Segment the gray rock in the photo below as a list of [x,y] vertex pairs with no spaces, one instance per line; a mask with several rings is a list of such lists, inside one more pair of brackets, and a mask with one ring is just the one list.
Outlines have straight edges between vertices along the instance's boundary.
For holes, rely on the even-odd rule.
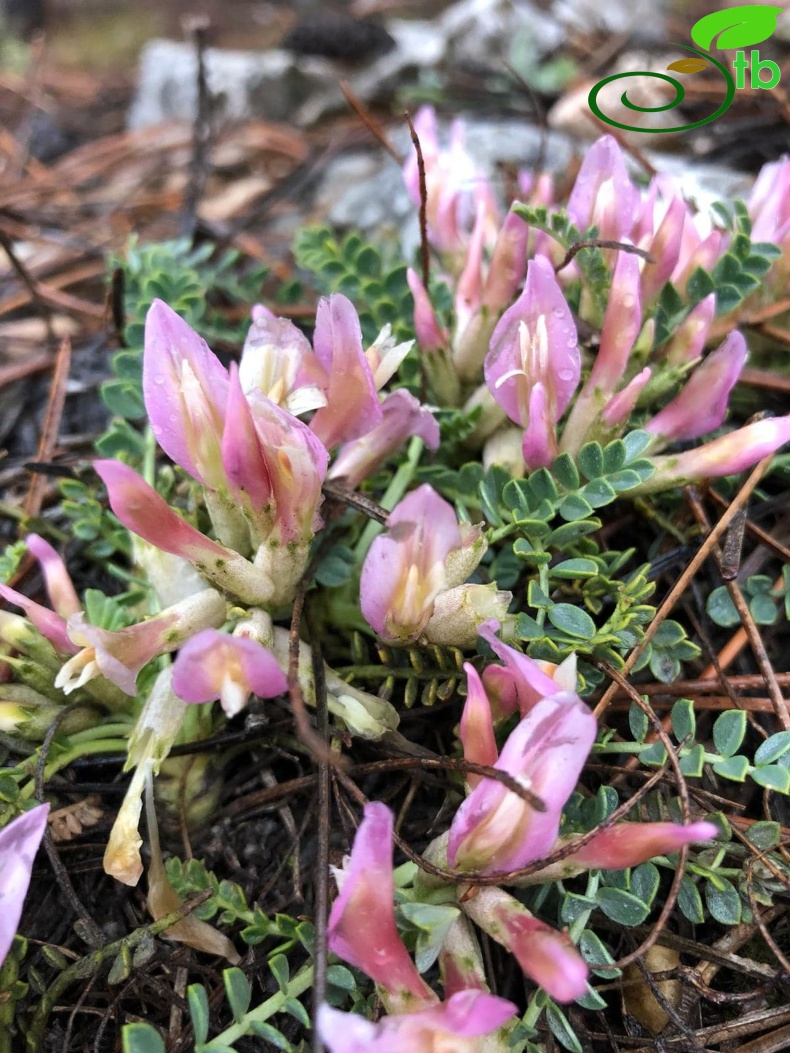
[[598,0],[555,0],[552,6],[552,15],[567,28],[581,34],[599,31],[608,33],[629,35],[637,41],[652,42],[667,42],[665,12],[667,5],[663,0],[607,0],[606,4]]
[[[361,100],[368,103],[386,97],[407,78],[422,70],[431,69],[441,64],[446,52],[446,36],[437,24],[429,21],[392,19],[387,24],[387,29],[395,42],[395,47],[358,73],[346,78],[354,94]],[[318,92],[305,103],[296,114],[296,122],[304,127],[313,124],[328,113],[347,106],[337,83],[344,74],[337,72],[334,89]]]
[[439,27],[446,37],[447,58],[452,65],[493,68],[501,72],[504,60],[510,56],[513,42],[523,34],[528,34],[529,44],[533,59],[540,59],[560,46],[566,38],[566,31],[555,19],[526,0],[460,0],[445,11],[439,21]]
[[[308,98],[321,94],[337,84],[338,74],[335,64],[326,59],[294,56],[283,50],[275,49],[261,52],[208,49],[206,53],[207,82],[212,95],[215,115],[219,118],[241,120],[252,116],[273,120],[288,120]],[[190,120],[194,118],[197,102],[197,61],[194,48],[189,44],[156,38],[145,46],[141,57],[137,91],[129,116],[129,127],[138,129],[170,120]]]

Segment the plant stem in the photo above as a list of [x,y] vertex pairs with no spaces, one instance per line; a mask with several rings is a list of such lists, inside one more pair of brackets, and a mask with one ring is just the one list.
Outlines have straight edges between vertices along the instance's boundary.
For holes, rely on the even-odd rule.
[[250,1023],[259,1022],[264,1022],[277,1013],[282,1011],[283,1006],[287,1000],[298,997],[313,984],[314,969],[313,965],[307,965],[289,981],[286,991],[279,991],[264,1002],[250,1011],[238,1022],[232,1025],[212,1039],[210,1044],[224,1047],[231,1046],[239,1039],[249,1034]]
[[[404,495],[409,485],[412,480],[425,444],[419,437],[415,436],[410,441],[406,460],[402,463],[395,473],[380,503],[385,510],[391,511]],[[363,561],[374,539],[382,531],[383,525],[371,519],[367,524],[355,548],[355,555],[359,564]]]

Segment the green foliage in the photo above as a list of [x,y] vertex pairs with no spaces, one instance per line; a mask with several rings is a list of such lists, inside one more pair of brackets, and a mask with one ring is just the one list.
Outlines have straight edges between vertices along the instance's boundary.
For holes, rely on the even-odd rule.
[[426,706],[449,700],[464,680],[463,668],[464,654],[460,649],[430,645],[426,647],[393,648],[379,644],[373,656],[365,638],[356,631],[351,638],[351,654],[354,664],[338,668],[337,672],[348,682],[363,685],[369,682],[378,696],[389,701],[396,701],[409,709],[417,703]]
[[60,482],[61,511],[70,523],[71,532],[76,539],[86,543],[86,554],[96,560],[106,560],[117,554],[130,555],[131,549],[129,534],[103,506],[98,497],[99,485],[78,479],[65,479]]
[[406,266],[399,261],[394,262],[355,232],[341,238],[332,230],[322,227],[307,227],[300,231],[294,243],[293,250],[297,265],[312,275],[320,292],[327,295],[336,292],[343,293],[353,302],[359,314],[364,339],[368,344],[374,341],[383,327],[389,324],[399,341],[413,338],[412,323],[413,303],[406,279]]
[[[487,536],[493,545],[485,565],[491,578],[502,587],[514,588],[526,573],[526,610],[517,614],[515,632],[532,657],[557,662],[572,652],[601,659],[621,668],[624,655],[643,639],[644,627],[655,612],[646,602],[656,587],[648,579],[647,566],[625,573],[634,550],[604,551],[592,537],[602,524],[594,513],[640,485],[654,473],[652,463],[642,455],[651,438],[638,430],[604,445],[594,441],[583,445],[576,460],[562,453],[549,468],[541,468],[524,479],[514,479],[498,465],[486,472],[474,461],[455,471],[442,466],[424,468],[420,474],[473,520],[482,514],[492,526]],[[669,620],[642,653],[639,668],[649,666],[657,678],[668,682],[679,674],[682,662],[694,658],[699,652],[678,623]],[[584,662],[579,671],[590,685],[600,681],[599,671]]]
[[0,556],[0,583],[5,584],[9,581],[18,570],[27,551],[27,547],[23,539],[7,545]]
[[125,453],[131,462],[139,462],[143,453],[141,436],[128,422],[139,422],[144,416],[142,389],[142,356],[145,316],[153,300],[159,298],[168,304],[208,341],[242,342],[248,325],[247,319],[231,325],[213,305],[217,301],[248,305],[260,297],[260,288],[268,273],[265,268],[240,269],[240,253],[231,251],[216,257],[210,243],[193,249],[187,239],[143,245],[131,239],[124,257],[110,259],[110,268],[120,268],[124,277],[124,308],[126,319],[123,336],[127,346],[111,358],[113,377],[101,386],[102,399],[115,418],[96,445],[101,455],[115,457]]
[[[717,717],[712,728],[712,744],[698,741],[693,701],[679,698],[671,710],[671,733],[677,744],[681,770],[686,777],[697,778],[702,776],[707,763],[715,774],[731,781],[743,783],[748,775],[757,785],[785,794],[790,794],[790,732],[778,732],[765,739],[756,749],[751,760],[742,750],[747,733],[747,717],[744,711],[726,710]],[[600,743],[594,748],[601,753],[637,752],[640,762],[650,766],[657,766],[666,762],[666,750],[660,740],[646,745],[649,723],[638,707],[632,705],[629,717],[629,726],[635,741],[633,750],[628,744]]]
[[[551,211],[545,206],[535,206],[523,204],[516,204],[513,210],[531,227],[542,231],[547,234],[567,251],[580,242],[593,241],[600,236],[596,226],[583,233],[572,224],[564,210]],[[583,285],[592,298],[598,318],[602,320],[608,298],[611,279],[610,272],[601,249],[592,245],[576,251],[573,259],[581,272]]]
[[699,267],[689,277],[684,297],[669,281],[664,287],[656,305],[654,348],[661,348],[684,320],[690,310],[711,293],[715,293],[717,314],[724,315],[736,309],[753,292],[760,286],[761,280],[781,253],[778,247],[769,243],[752,243],[751,238],[751,222],[745,202],[735,201],[731,209],[722,204],[716,205],[716,211],[732,235],[727,251],[718,259],[710,274]]
[[[772,580],[769,576],[758,574],[751,576],[741,585],[741,589],[755,623],[759,625],[774,625],[783,615],[786,619],[787,603],[787,588],[774,590]],[[714,623],[724,628],[731,628],[741,624],[741,619],[726,586],[719,586],[709,594],[706,604],[706,612]],[[778,600],[783,600],[781,609]]]

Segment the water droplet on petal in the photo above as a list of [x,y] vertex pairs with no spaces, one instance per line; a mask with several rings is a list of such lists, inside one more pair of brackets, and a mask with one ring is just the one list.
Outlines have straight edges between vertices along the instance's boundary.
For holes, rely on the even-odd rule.
[[162,374],[157,374],[154,378],[154,383],[158,385],[163,385],[166,381],[166,376]]
[[561,307],[558,306],[553,309],[553,312],[556,317],[561,318],[565,316],[565,310]]
[[577,340],[576,338],[572,338],[568,340],[567,345],[569,349],[573,349],[577,347]]
[[565,381],[569,381],[573,379],[575,375],[574,369],[570,368],[560,369],[558,375],[560,380]]

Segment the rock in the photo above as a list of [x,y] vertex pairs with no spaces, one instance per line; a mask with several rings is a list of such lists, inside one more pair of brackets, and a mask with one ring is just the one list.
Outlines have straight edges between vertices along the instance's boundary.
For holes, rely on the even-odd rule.
[[[284,50],[276,49],[261,52],[208,49],[205,56],[209,89],[212,93],[215,117],[236,120],[257,117],[277,121],[289,120],[305,101],[326,91],[337,84],[338,74],[335,64],[326,59],[295,56]],[[197,103],[197,60],[193,45],[157,38],[144,47],[141,58],[137,92],[128,119],[130,129],[138,129],[170,120],[193,120]]]
[[502,70],[504,60],[509,59],[514,40],[527,33],[533,61],[540,59],[560,46],[566,38],[566,31],[555,19],[526,0],[460,0],[445,11],[439,20],[439,27],[446,39],[447,59],[451,65]]
[[[445,35],[437,24],[430,21],[392,19],[387,24],[387,28],[395,42],[395,47],[365,69],[346,79],[351,89],[360,100],[370,103],[386,97],[405,81],[421,70],[435,68],[444,60],[446,49]],[[333,90],[317,93],[302,106],[296,115],[296,122],[303,126],[310,126],[327,113],[347,106],[338,86]],[[344,75],[338,71],[335,80],[335,85]]]
[[393,49],[397,44],[378,17],[372,16],[357,18],[347,13],[318,10],[302,18],[290,29],[281,43],[281,47],[296,54],[319,56],[346,62],[366,62]]
[[[294,54],[281,48],[259,52],[210,49],[206,51],[207,80],[214,100],[214,114],[221,119],[241,120],[251,117],[294,122],[301,126],[310,126],[329,112],[348,107],[338,85],[344,78],[363,103],[385,97],[416,71],[436,67],[445,55],[445,37],[433,22],[393,20],[387,25],[395,46],[366,67],[350,75],[348,65],[325,58]],[[137,129],[170,120],[193,120],[197,102],[196,57],[192,45],[158,38],[145,46],[141,57],[137,91],[128,120],[130,128]]]
[[645,43],[667,43],[667,28],[661,5],[652,0],[607,0],[606,4],[597,0],[555,0],[551,9],[553,17],[571,31],[581,36],[598,31],[609,35],[620,34]]

